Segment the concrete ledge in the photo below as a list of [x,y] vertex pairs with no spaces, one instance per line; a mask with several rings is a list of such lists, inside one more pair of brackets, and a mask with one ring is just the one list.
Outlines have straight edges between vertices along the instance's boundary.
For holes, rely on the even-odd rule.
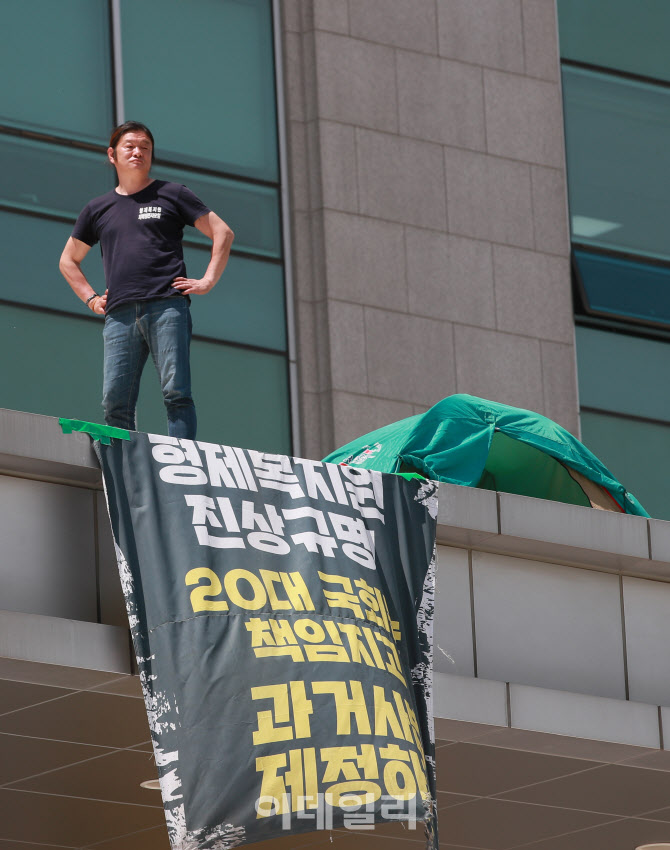
[[497,497],[495,492],[481,489],[465,487],[443,483],[439,484],[438,541],[467,546],[475,546],[484,544],[488,541],[499,536]]
[[132,674],[130,638],[127,628],[10,611],[0,611],[0,658],[23,661],[110,673]]
[[579,507],[556,502],[440,483],[437,543],[452,546],[468,547],[485,551],[659,580],[670,581],[670,522]]
[[577,694],[522,685],[510,685],[510,702],[512,727],[574,737],[606,741],[640,747],[661,749],[661,741],[658,710],[657,706],[582,694]]
[[[20,682],[58,687],[73,690],[96,690],[134,696],[140,686],[137,676],[72,667],[0,657],[0,681]],[[124,684],[132,681],[138,684],[129,686]]]
[[5,409],[0,409],[0,472],[38,478],[42,480],[101,488],[101,476],[98,463],[88,435],[77,433],[63,435],[57,418]]
[[435,673],[434,678],[434,717],[495,726],[508,726],[506,683],[497,681]]
[[592,552],[599,563],[604,556],[611,563],[625,563],[625,558],[649,559],[647,522],[645,518],[597,510],[504,493],[499,494],[501,535],[509,540],[540,540],[544,543],[575,551]]
[[[612,761],[631,756],[631,747],[639,750],[661,749],[662,736],[657,706],[627,701],[474,678],[435,674],[434,708],[436,731],[439,736],[454,738],[459,732],[449,721],[465,721],[474,729],[466,728],[467,740],[486,738],[485,742],[493,744],[508,737],[500,727],[516,730],[514,738],[519,739],[522,732],[561,737],[582,739],[616,745],[611,748]],[[670,708],[660,708],[661,717],[670,724]],[[607,748],[598,747],[605,754]]]
[[663,566],[667,569],[670,562],[670,522],[651,518],[648,522],[649,526],[650,552],[653,564],[657,565],[662,568]]
[[[670,581],[670,522],[611,513],[538,499],[442,483],[440,489],[437,537],[439,544],[470,548],[666,581]],[[90,438],[84,434],[63,435],[56,418],[0,408],[0,473],[101,489],[101,476]]]

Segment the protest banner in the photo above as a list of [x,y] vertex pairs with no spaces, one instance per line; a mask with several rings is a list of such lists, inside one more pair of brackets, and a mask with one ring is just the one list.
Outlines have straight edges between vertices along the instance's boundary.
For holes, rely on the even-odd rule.
[[95,444],[101,466],[123,588],[153,740],[169,834],[174,850],[224,849],[285,835],[330,828],[373,828],[379,822],[402,820],[411,827],[423,821],[429,847],[437,848],[435,765],[432,708],[432,624],[434,601],[437,484],[374,471],[175,438],[130,432],[130,438]]

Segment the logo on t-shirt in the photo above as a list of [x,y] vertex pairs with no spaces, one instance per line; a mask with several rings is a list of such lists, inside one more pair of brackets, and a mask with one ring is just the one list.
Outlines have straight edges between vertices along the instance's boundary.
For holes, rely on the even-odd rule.
[[139,207],[138,220],[153,219],[161,219],[162,208],[159,206],[143,206]]

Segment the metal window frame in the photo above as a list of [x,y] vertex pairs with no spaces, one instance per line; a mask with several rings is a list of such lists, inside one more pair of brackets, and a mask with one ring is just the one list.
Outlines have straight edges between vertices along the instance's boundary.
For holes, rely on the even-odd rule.
[[654,266],[666,269],[670,272],[670,261],[665,261],[631,253],[595,247],[584,243],[571,242],[571,266],[573,285],[574,308],[576,316],[582,315],[595,318],[609,320],[620,324],[670,332],[670,322],[656,321],[642,317],[626,316],[610,311],[593,308],[590,304],[585,283],[576,255],[577,251],[597,256],[633,262],[643,265]]
[[[627,260],[645,265],[655,265],[670,269],[670,262],[643,254],[584,243],[574,239],[571,232],[571,221],[570,225],[571,261],[571,271],[573,295],[573,307],[576,321],[580,324],[589,324],[596,327],[608,327],[613,330],[620,330],[625,333],[627,328],[636,335],[666,340],[662,333],[670,331],[670,324],[642,318],[626,316],[592,308],[589,302],[585,285],[575,254],[576,250],[613,258]],[[670,88],[670,81],[663,80],[622,70],[561,57],[561,67],[580,69],[609,76],[623,80],[643,83],[666,89]],[[568,211],[570,216],[570,198],[568,192]]]
[[280,182],[280,220],[284,265],[285,311],[287,338],[288,379],[289,395],[289,413],[293,455],[300,456],[301,440],[299,410],[299,381],[297,361],[293,268],[291,234],[290,203],[288,189],[288,152],[286,125],[286,106],[284,92],[283,53],[281,23],[280,0],[272,0],[272,20],[274,44],[275,90],[277,113],[277,136],[279,152]]

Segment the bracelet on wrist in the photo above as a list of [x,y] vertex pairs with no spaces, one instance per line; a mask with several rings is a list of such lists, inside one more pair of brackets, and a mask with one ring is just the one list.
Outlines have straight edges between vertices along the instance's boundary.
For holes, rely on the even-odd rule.
[[101,297],[96,293],[95,293],[92,295],[86,300],[85,304],[88,308],[89,306],[91,301],[96,298]]

